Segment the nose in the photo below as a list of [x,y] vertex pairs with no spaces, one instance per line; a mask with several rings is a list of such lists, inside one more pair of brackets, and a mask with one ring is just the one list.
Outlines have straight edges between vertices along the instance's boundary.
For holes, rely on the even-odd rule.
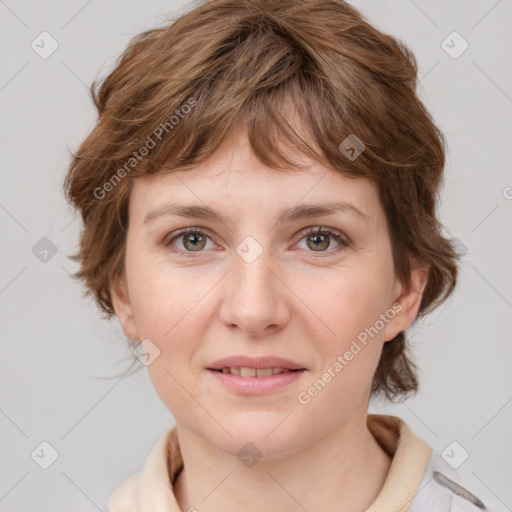
[[255,261],[249,262],[237,254],[234,255],[234,267],[226,277],[227,281],[223,290],[224,294],[220,312],[220,320],[230,329],[239,329],[246,334],[252,336],[265,336],[283,329],[288,323],[290,318],[289,305],[289,300],[291,292],[277,268],[272,263],[272,258],[268,256],[268,251],[264,250]]

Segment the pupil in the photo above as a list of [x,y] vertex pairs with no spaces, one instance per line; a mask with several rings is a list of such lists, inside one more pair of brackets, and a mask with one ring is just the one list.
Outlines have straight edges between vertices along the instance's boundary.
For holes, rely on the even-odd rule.
[[316,234],[314,235],[313,236],[313,244],[315,248],[322,248],[322,244],[323,244],[323,248],[327,248],[329,244],[328,240],[326,246],[325,242],[327,239],[326,235],[320,234]]
[[188,242],[191,242],[193,247],[197,247],[196,248],[200,246],[201,238],[203,237],[196,235],[198,234],[189,234],[187,238]]

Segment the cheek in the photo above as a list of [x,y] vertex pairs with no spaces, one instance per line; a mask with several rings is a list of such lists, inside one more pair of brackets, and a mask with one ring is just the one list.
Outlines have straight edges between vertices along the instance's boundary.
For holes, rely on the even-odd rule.
[[195,352],[204,336],[206,318],[201,316],[202,299],[212,285],[198,278],[192,279],[183,272],[171,272],[160,265],[137,266],[140,272],[133,274],[134,315],[141,337],[150,339],[158,348],[160,355],[146,368],[155,390],[168,409],[177,417],[201,416],[203,412],[199,409],[195,410],[196,403],[191,402],[188,392],[192,392],[194,382],[197,377],[192,361]]
[[127,273],[131,278],[130,286],[135,322],[141,338],[151,340],[160,352],[158,357],[146,368],[157,392],[166,403],[174,397],[181,397],[179,383],[184,383],[191,378],[191,361],[198,344],[202,337],[203,323],[201,316],[202,299],[212,285],[197,278],[191,278],[187,272],[171,270],[160,262],[134,254],[131,260],[126,261]]
[[132,252],[132,257],[126,261],[127,274],[130,280],[130,291],[132,298],[135,319],[140,333],[147,338],[158,340],[158,345],[162,349],[171,343],[182,343],[185,347],[189,345],[187,338],[191,338],[190,329],[190,324],[197,320],[200,312],[200,301],[206,294],[211,286],[207,279],[197,278],[192,268],[175,269],[159,257],[152,257],[141,252]]
[[374,372],[378,364],[383,344],[382,316],[390,307],[390,293],[393,275],[389,261],[378,261],[374,260],[358,268],[353,267],[339,272],[329,280],[322,280],[322,286],[309,286],[307,291],[308,305],[321,321],[316,323],[319,329],[315,337],[311,330],[313,340],[321,356],[321,365],[311,377],[310,388],[305,388],[303,397],[305,401],[309,401],[306,409],[312,418],[332,407],[332,420],[335,424],[370,391]]
[[301,296],[307,297],[306,303],[317,319],[319,326],[326,326],[322,329],[324,343],[323,352],[331,355],[347,348],[353,340],[370,328],[379,320],[381,314],[385,314],[391,306],[392,275],[388,269],[376,264],[358,268],[345,269],[333,275],[331,279],[322,279],[317,287],[310,283],[300,292]]
[[[311,309],[318,312],[323,324],[327,325],[329,329],[322,329],[322,334],[312,338],[321,356],[321,366],[317,368],[307,385],[301,390],[302,395],[297,398],[311,428],[315,427],[318,418],[322,418],[325,428],[333,428],[346,418],[347,414],[369,395],[375,370],[378,364],[383,345],[381,330],[374,327],[388,307],[387,300],[388,295],[381,286],[383,282],[375,283],[375,275],[366,274],[360,275],[355,273],[324,288],[323,301],[310,289]],[[329,411],[328,418],[325,411]]]

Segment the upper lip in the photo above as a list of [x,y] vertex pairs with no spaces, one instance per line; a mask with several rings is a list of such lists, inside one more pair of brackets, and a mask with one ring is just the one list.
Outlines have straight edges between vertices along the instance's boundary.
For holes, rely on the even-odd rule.
[[224,368],[235,367],[246,367],[259,369],[264,368],[280,368],[294,370],[306,369],[304,366],[293,361],[271,356],[259,356],[250,357],[243,355],[236,355],[217,360],[208,366],[208,369],[220,370]]

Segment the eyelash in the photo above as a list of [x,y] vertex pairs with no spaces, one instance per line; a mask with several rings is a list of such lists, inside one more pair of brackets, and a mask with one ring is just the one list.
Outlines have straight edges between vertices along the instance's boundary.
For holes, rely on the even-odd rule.
[[[300,242],[302,239],[311,234],[323,235],[327,235],[331,237],[341,245],[332,251],[317,251],[322,254],[326,252],[330,254],[342,248],[346,248],[351,246],[351,242],[339,232],[328,228],[311,227],[301,233],[301,236],[296,243]],[[172,238],[166,237],[163,242],[166,247],[171,247],[174,241],[190,233],[198,234],[211,239],[210,234],[206,231],[196,228],[185,228],[174,235]],[[198,254],[194,254],[195,251],[185,251],[173,248],[172,247],[172,252],[186,254],[184,257],[196,258],[201,256],[202,251],[196,251]],[[326,256],[314,256],[322,258]],[[313,253],[316,251],[308,251]]]

